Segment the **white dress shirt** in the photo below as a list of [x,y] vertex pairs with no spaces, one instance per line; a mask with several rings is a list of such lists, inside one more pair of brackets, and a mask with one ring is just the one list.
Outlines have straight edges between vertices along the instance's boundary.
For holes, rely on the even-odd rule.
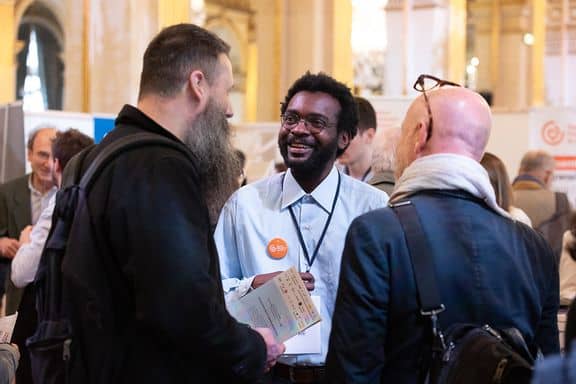
[[[315,278],[315,288],[312,294],[321,296],[321,331],[322,353],[282,357],[282,361],[289,364],[300,363],[323,364],[326,356],[339,275],[341,257],[347,230],[352,220],[363,213],[385,206],[388,200],[386,193],[341,173],[334,167],[330,173],[312,193],[307,194],[295,180],[290,170],[247,185],[236,192],[224,206],[214,235],[218,251],[223,284],[227,300],[242,296],[248,292],[255,275],[283,271],[294,265],[301,272],[309,270]],[[340,189],[332,218],[315,260],[310,268],[298,238],[298,232],[288,210],[292,208],[311,258],[330,213],[340,177]],[[282,259],[271,258],[267,251],[267,245],[273,238],[282,238],[288,244],[288,252]]]
[[53,194],[49,201],[47,206],[40,215],[30,234],[30,242],[21,245],[11,263],[11,279],[15,286],[20,288],[24,287],[33,281],[36,274],[43,249],[51,227],[53,210],[55,206],[56,194]]

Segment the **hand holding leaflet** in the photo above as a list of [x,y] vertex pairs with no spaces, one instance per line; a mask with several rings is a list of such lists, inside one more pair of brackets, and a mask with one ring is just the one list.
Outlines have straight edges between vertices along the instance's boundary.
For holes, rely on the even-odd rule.
[[248,324],[253,327],[266,327],[272,329],[277,340],[283,342],[322,320],[299,274],[293,266],[286,271],[278,275],[263,285],[237,300],[228,303],[228,310],[238,321]]

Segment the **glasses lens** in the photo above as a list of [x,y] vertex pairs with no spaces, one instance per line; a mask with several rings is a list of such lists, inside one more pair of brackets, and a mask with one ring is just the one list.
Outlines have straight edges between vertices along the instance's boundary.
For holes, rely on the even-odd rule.
[[292,127],[296,125],[297,125],[300,120],[300,116],[294,113],[289,112],[282,115],[282,122],[285,126]]
[[327,123],[327,122],[322,119],[318,117],[311,117],[306,119],[306,120],[310,127],[311,128],[315,131],[320,131],[326,128],[328,124]]

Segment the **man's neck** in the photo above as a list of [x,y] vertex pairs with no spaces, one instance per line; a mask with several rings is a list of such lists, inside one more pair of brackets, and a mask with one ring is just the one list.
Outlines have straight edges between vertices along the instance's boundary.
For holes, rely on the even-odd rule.
[[51,189],[52,189],[54,185],[52,182],[48,182],[40,180],[37,176],[37,175],[33,173],[32,175],[31,182],[33,187],[43,195]]
[[186,124],[185,124],[182,111],[184,111],[185,107],[179,99],[168,99],[152,96],[147,96],[140,100],[139,100],[137,105],[138,109],[149,117],[162,127],[174,135],[183,142],[186,132]]
[[292,174],[294,178],[305,192],[309,194],[319,185],[323,182],[326,177],[331,173],[332,167],[329,168],[320,173],[305,172],[298,172],[297,170],[291,169]]
[[371,166],[371,156],[364,156],[357,161],[346,166],[347,171],[349,176],[359,180],[363,180],[366,174],[370,170]]

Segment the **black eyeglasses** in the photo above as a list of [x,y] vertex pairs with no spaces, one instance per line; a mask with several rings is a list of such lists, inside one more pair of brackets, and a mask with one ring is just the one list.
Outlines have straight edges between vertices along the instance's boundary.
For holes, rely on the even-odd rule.
[[294,129],[300,122],[304,122],[305,126],[307,127],[309,132],[313,134],[317,134],[321,132],[325,129],[337,125],[334,123],[329,123],[326,118],[325,118],[320,115],[314,115],[302,116],[295,112],[286,112],[281,115],[281,123],[283,127],[290,131]]
[[426,105],[429,117],[429,121],[427,134],[426,141],[428,141],[432,134],[433,122],[431,109],[428,97],[426,92],[438,87],[451,86],[460,87],[460,85],[456,83],[445,80],[443,80],[433,76],[425,74],[421,74],[417,79],[413,86],[414,89],[419,92],[422,92]]

